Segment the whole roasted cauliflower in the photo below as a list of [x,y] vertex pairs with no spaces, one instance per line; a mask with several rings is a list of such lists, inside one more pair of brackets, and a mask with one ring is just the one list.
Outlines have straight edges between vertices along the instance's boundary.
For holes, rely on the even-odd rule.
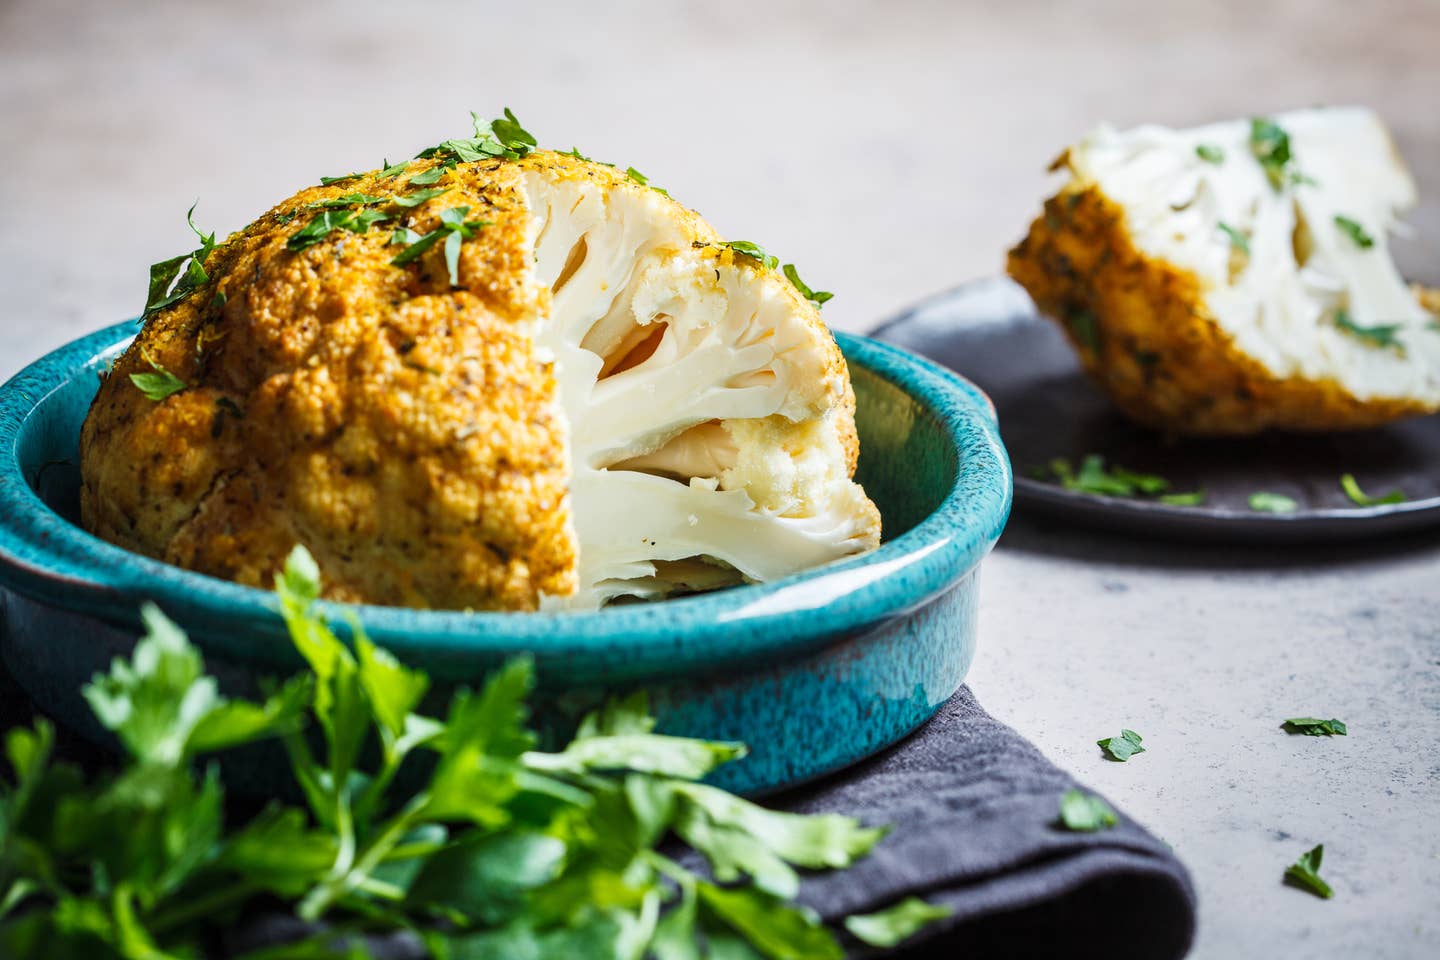
[[332,599],[393,605],[481,609],[592,608],[620,596],[648,598],[782,576],[877,546],[881,520],[853,476],[858,452],[847,367],[807,290],[752,243],[725,243],[707,223],[640,177],[572,154],[541,151],[508,115],[402,163],[304,189],[219,245],[206,236],[194,255],[155,266],[144,326],[101,387],[82,430],[82,521],[97,535],[138,552],[243,584],[266,585],[297,541],[313,551]]
[[1180,131],[1150,126],[1122,132],[1103,126],[1065,152],[1055,165],[1070,177],[1008,258],[1009,273],[1066,329],[1085,367],[1125,413],[1142,422],[1175,434],[1249,434],[1267,429],[1328,430],[1375,426],[1400,417],[1440,411],[1440,332],[1435,295],[1407,287],[1389,255],[1388,238],[1400,215],[1417,201],[1414,184],[1379,117],[1366,109],[1338,108],[1301,111]]

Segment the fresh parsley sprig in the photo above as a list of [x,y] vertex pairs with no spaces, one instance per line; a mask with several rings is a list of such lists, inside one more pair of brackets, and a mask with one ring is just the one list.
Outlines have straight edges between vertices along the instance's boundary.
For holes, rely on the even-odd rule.
[[795,264],[785,264],[783,268],[784,275],[801,295],[808,300],[818,309],[833,298],[834,294],[827,291],[814,291],[800,277]]
[[493,158],[521,159],[537,146],[536,138],[522,127],[511,110],[507,106],[502,117],[489,121],[482,121],[478,114],[471,111],[474,133],[472,138],[447,140],[418,154],[417,159],[440,157],[456,162],[472,162]]
[[1301,717],[1285,719],[1281,725],[1288,733],[1312,736],[1347,736],[1347,728],[1344,722],[1333,718],[1328,720],[1309,717]]
[[[127,757],[118,772],[95,779],[51,759],[55,732],[46,721],[6,733],[0,780],[0,955],[16,960],[84,956],[98,960],[200,956],[205,942],[256,904],[282,905],[317,932],[284,956],[355,956],[365,934],[410,931],[436,956],[639,957],[753,956],[842,960],[836,932],[793,902],[799,870],[840,870],[866,854],[886,833],[843,816],[779,814],[697,781],[719,765],[744,754],[743,746],[657,734],[641,693],[587,715],[570,744],[555,752],[539,751],[526,719],[534,668],[523,658],[498,669],[478,692],[457,692],[442,716],[420,712],[430,680],[373,644],[355,621],[345,644],[319,614],[319,568],[299,547],[276,578],[277,603],[292,643],[310,670],[256,701],[226,699],[182,631],[153,606],[144,608],[145,638],[83,691],[98,721],[115,734]],[[275,803],[251,819],[227,822],[213,753],[267,738],[283,742],[301,803]],[[949,911],[909,899],[885,911],[845,921],[846,930],[873,946],[896,944]],[[673,835],[708,861],[708,876],[695,872],[658,849]],[[413,784],[399,787],[402,766]]]
[[287,240],[286,249],[298,252],[321,242],[333,231],[344,230],[358,234],[366,232],[373,224],[392,219],[392,214],[368,208],[342,210],[325,209]]

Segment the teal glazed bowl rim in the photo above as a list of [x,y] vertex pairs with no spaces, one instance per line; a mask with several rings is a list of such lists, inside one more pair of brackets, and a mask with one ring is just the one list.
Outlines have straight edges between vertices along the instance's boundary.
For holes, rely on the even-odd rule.
[[[841,633],[857,633],[917,609],[974,569],[997,541],[1010,512],[1012,492],[1011,471],[990,400],[968,380],[898,348],[859,336],[835,333],[848,362],[892,383],[932,413],[957,460],[954,481],[940,505],[918,524],[869,553],[781,579],[652,604],[623,605],[593,612],[520,613],[439,611],[365,605],[325,604],[327,615],[339,623],[353,613],[375,641],[441,677],[463,678],[473,671],[474,658],[529,652],[541,664],[561,665],[569,675],[631,679],[700,671],[714,666],[804,652]],[[48,396],[79,376],[93,377],[137,332],[134,323],[125,321],[76,340],[36,360],[0,387],[0,586],[46,604],[120,624],[138,624],[138,602],[151,599],[180,622],[204,625],[203,646],[242,660],[289,664],[296,662],[269,592],[177,568],[100,540],[52,510],[26,479],[20,448],[23,431]]]

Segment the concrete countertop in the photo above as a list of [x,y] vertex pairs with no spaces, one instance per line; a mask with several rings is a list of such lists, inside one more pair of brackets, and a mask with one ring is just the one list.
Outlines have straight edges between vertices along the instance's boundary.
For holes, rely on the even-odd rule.
[[[1319,103],[1368,103],[1386,114],[1425,196],[1406,265],[1418,278],[1440,279],[1440,42],[1440,4],[1423,2],[1117,3],[778,2],[757,6],[570,2],[547,5],[353,2],[107,3],[102,0],[0,0],[0,291],[0,378],[66,340],[139,311],[148,264],[193,246],[183,213],[198,196],[197,222],[224,234],[318,175],[368,166],[468,129],[468,109],[491,113],[508,104],[546,143],[637,166],[732,236],[760,241],[801,266],[807,281],[838,293],[825,315],[836,327],[863,331],[912,301],[997,269],[1047,191],[1044,166],[1059,148],[1099,120],[1185,124]],[[1196,957],[1436,957],[1440,943],[1440,537],[1287,550],[1205,548],[1116,539],[1017,518],[983,572],[981,651],[970,680],[981,702],[1171,843],[1195,874],[1202,902]],[[1319,841],[1336,898],[1324,902],[1280,883],[1283,867]],[[1283,717],[1309,713],[1345,719],[1348,738],[1287,737],[1276,726]],[[1093,741],[1124,726],[1143,733],[1148,752],[1122,765],[1103,761]]]

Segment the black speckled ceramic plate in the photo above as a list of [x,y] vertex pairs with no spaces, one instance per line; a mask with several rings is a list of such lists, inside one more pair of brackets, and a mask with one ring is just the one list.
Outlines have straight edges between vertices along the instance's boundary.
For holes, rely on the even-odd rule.
[[[1440,416],[1415,419],[1370,431],[1316,435],[1270,435],[1249,439],[1170,441],[1124,419],[1086,378],[1066,341],[1052,322],[1038,315],[1026,293],[1007,279],[971,283],[919,305],[879,328],[871,335],[925,355],[971,379],[993,398],[1014,468],[1016,511],[1067,517],[1134,532],[1239,541],[1329,540],[1375,536],[1440,524]],[[1104,497],[1072,490],[1034,475],[1055,456],[1077,462],[1091,452],[1105,457],[1108,465],[1164,476],[1176,492],[1205,491],[1204,503],[1194,506],[1167,505],[1150,499]],[[1399,488],[1407,498],[1403,503],[1363,507],[1353,504],[1338,482],[1343,473],[1353,473],[1365,491],[1375,497]],[[1282,494],[1297,500],[1299,508],[1288,515],[1252,511],[1249,497],[1258,490]]]

